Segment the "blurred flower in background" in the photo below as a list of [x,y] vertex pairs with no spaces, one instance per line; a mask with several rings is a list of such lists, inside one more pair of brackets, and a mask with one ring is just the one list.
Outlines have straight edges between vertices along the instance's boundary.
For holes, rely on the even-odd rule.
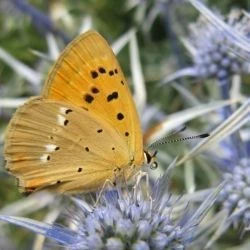
[[[187,123],[187,129],[180,134],[171,135],[170,138],[181,138],[195,134],[211,132],[209,137],[200,141],[162,145],[157,148],[160,167],[155,171],[146,169],[150,178],[149,187],[141,180],[137,189],[107,191],[103,195],[97,207],[93,211],[93,201],[90,195],[73,198],[74,206],[66,199],[43,192],[24,198],[18,193],[14,182],[4,170],[4,160],[1,153],[0,158],[1,169],[0,176],[2,182],[0,216],[1,220],[21,226],[18,232],[14,231],[3,222],[0,227],[0,249],[42,249],[44,245],[44,237],[52,239],[61,244],[76,249],[85,249],[103,247],[107,249],[198,249],[215,246],[219,249],[239,247],[248,249],[250,244],[248,237],[250,215],[249,176],[250,133],[249,72],[249,18],[247,1],[241,1],[236,7],[231,0],[207,2],[208,6],[197,0],[181,1],[160,0],[94,1],[47,1],[1,0],[0,5],[0,148],[2,152],[6,127],[15,109],[31,96],[39,94],[49,69],[67,43],[78,34],[89,29],[94,29],[100,32],[111,44],[131,85],[145,133],[145,143],[149,145]],[[166,172],[170,163],[178,156],[177,165]],[[35,236],[30,233],[25,233],[22,227],[44,236]],[[65,212],[65,207],[69,208],[70,213]],[[224,17],[221,13],[229,13]],[[198,20],[194,21],[198,13]]]
[[[185,47],[192,57],[194,64],[192,67],[187,68],[175,73],[175,76],[169,77],[168,81],[173,80],[179,77],[188,76],[207,79],[214,78],[220,81],[229,78],[235,74],[249,74],[249,63],[247,59],[249,56],[247,51],[242,51],[240,47],[237,47],[237,41],[229,36],[227,32],[223,30],[223,27],[217,26],[208,18],[207,18],[201,14],[199,18],[196,22],[189,25],[190,34],[188,38],[183,38],[182,40]],[[238,9],[232,9],[226,18],[221,17],[219,14],[213,16],[224,22],[225,18],[225,23],[231,30],[239,33],[246,38],[248,38],[249,33],[248,29],[250,24],[250,20],[248,16]]]

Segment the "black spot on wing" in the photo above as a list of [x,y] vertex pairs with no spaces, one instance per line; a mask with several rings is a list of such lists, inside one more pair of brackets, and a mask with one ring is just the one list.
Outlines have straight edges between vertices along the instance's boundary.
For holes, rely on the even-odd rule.
[[64,122],[64,126],[67,126],[69,122],[70,121],[66,119]]
[[110,76],[113,76],[114,75],[114,71],[112,70],[110,70],[109,73]]
[[70,112],[74,112],[70,109],[67,109],[65,112],[65,114],[69,114]]
[[94,97],[93,96],[89,94],[85,94],[84,96],[84,100],[88,103],[92,103],[94,101]]
[[94,79],[98,77],[98,72],[94,71],[91,71],[91,77]]
[[94,87],[92,87],[91,90],[92,93],[95,94],[99,93],[100,92],[98,88]]
[[98,68],[99,73],[103,74],[107,73],[106,72],[105,68],[101,67]]
[[122,113],[118,113],[117,116],[118,121],[119,120],[123,120],[124,119],[124,115]]
[[107,101],[109,102],[113,100],[118,99],[118,93],[119,92],[115,91],[113,92],[107,96]]
[[83,106],[82,109],[86,110],[84,111],[89,111],[88,108],[87,108]]

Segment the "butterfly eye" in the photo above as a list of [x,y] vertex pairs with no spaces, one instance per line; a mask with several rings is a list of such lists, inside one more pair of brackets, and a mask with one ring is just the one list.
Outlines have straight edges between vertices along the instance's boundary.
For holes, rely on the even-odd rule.
[[151,163],[153,164],[150,165],[150,169],[153,169],[151,170],[157,169],[158,165],[159,164],[155,161]]

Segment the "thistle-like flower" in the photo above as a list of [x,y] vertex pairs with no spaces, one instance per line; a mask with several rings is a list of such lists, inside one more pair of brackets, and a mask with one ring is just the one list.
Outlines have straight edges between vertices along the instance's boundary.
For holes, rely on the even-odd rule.
[[[249,32],[248,28],[250,23],[250,18],[243,12],[233,8],[225,19],[221,15],[212,13],[208,8],[203,5],[198,1],[191,1],[197,8],[200,11],[204,10],[210,14],[205,16],[201,15],[196,23],[194,23],[189,26],[190,30],[190,34],[188,38],[183,38],[182,41],[192,57],[193,65],[190,67],[182,69],[162,80],[162,84],[184,76],[191,76],[205,79],[214,78],[218,80],[221,85],[227,85],[230,77],[235,74],[247,74],[250,72],[249,67],[249,55],[248,51],[242,49],[239,42],[229,34],[238,34],[243,38],[248,39]],[[215,26],[215,20],[217,20],[219,24]]]
[[[206,149],[207,153],[206,154],[209,158],[219,170],[221,174],[222,180],[225,184],[220,193],[218,198],[217,203],[221,208],[216,216],[214,214],[213,221],[213,226],[218,228],[208,245],[210,245],[222,235],[232,224],[239,229],[249,230],[250,222],[250,140],[250,126],[250,99],[249,99],[227,119],[214,130],[211,132],[210,136],[202,141],[196,146],[185,156],[181,159],[179,163],[184,163],[189,159],[202,152]],[[238,133],[236,137],[235,144],[230,144],[228,140],[223,140],[237,131]],[[217,144],[216,148],[213,147]]]
[[[190,34],[188,38],[182,38],[183,43],[190,54],[193,62],[193,65],[182,69],[169,76],[165,77],[161,82],[161,85],[182,77],[189,76],[204,79],[212,78],[217,80],[221,97],[224,99],[230,99],[230,91],[232,79],[232,76],[236,74],[241,75],[250,73],[249,46],[243,48],[247,40],[249,45],[249,28],[250,20],[249,16],[242,11],[236,9],[232,9],[226,18],[217,13],[213,13],[209,8],[204,5],[198,0],[189,0],[189,2],[195,6],[202,14],[196,23],[190,25]],[[222,118],[225,119],[234,111],[229,107],[225,107],[222,113]]]
[[[250,141],[246,141],[239,139],[237,146],[241,149],[237,152],[242,154],[235,157],[225,158],[218,158],[214,157],[217,166],[221,172],[222,179],[225,183],[225,185],[220,192],[219,197],[218,195],[217,203],[220,207],[219,213],[213,217],[218,219],[216,223],[218,227],[215,233],[206,246],[211,246],[216,240],[232,226],[237,229],[244,233],[250,229],[250,161]],[[247,133],[249,134],[249,125],[246,130],[248,131]],[[228,151],[228,148],[223,148],[227,151]],[[222,144],[222,150],[224,145],[226,144]],[[231,155],[235,155],[233,151]]]
[[[219,29],[208,21],[202,17],[200,17],[199,21],[195,24],[190,27],[191,31],[191,35],[190,40],[195,49],[196,53],[192,54],[194,62],[196,73],[199,77],[208,78],[214,77],[219,80],[222,80],[235,74],[240,74],[249,73],[249,63],[243,60],[242,56],[238,56],[243,52],[235,48],[234,41],[230,39],[227,34]],[[250,19],[245,16],[242,17],[240,11],[232,9],[225,21],[232,29],[236,29],[237,31],[242,33],[246,32],[247,22],[250,23]]]
[[[32,220],[22,218],[7,216],[0,216],[0,220],[16,224],[54,240],[71,249],[173,249],[184,249],[190,244],[195,242],[199,233],[199,223],[213,204],[218,193],[218,190],[207,197],[200,207],[194,211],[189,211],[188,206],[180,205],[180,198],[172,198],[166,191],[169,181],[168,174],[164,174],[161,178],[156,181],[151,187],[151,196],[144,196],[142,188],[138,186],[131,193],[128,189],[122,190],[118,187],[116,190],[104,192],[100,201],[96,208],[79,198],[74,198],[77,208],[70,216],[74,226],[74,230],[66,227],[60,227],[56,225],[50,225]],[[175,213],[176,207],[181,208],[181,212]]]
[[235,165],[231,172],[223,173],[223,178],[226,182],[225,187],[221,191],[219,198],[224,210],[226,210],[231,216],[231,221],[237,226],[243,223],[245,228],[249,228],[250,224],[250,201],[249,203],[250,197],[250,158],[242,158],[239,163]]

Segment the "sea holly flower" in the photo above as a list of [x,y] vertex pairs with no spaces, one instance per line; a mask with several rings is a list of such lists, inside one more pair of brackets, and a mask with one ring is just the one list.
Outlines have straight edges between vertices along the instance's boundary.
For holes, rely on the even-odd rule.
[[[245,230],[249,230],[250,224],[250,168],[250,100],[245,103],[245,114],[242,118],[242,128],[239,131],[238,139],[235,146],[238,148],[238,153],[237,157],[225,158],[222,157],[220,160],[220,164],[216,164],[221,171],[222,175],[222,179],[226,181],[226,183],[219,196],[219,201],[222,206],[222,210],[226,211],[226,212],[230,217],[229,219],[230,223],[237,227],[241,227]],[[241,123],[239,120],[237,124]]]
[[[193,65],[177,72],[165,78],[162,82],[167,82],[185,76],[189,76],[207,79],[210,78],[214,78],[220,81],[235,74],[249,74],[249,61],[244,59],[249,58],[249,52],[243,50],[238,46],[238,42],[233,39],[223,27],[217,26],[214,24],[210,17],[201,15],[195,23],[189,25],[190,32],[189,37],[182,39],[184,45],[190,54],[193,61]],[[250,18],[243,12],[233,8],[225,19],[220,14],[213,14],[215,18],[220,20],[232,33],[235,31],[241,35],[247,37],[248,35],[248,27],[250,23]]]
[[[151,196],[145,195],[140,186],[133,190],[117,188],[117,190],[107,191],[102,194],[100,201],[94,209],[92,204],[80,198],[73,198],[77,209],[70,212],[70,220],[73,225],[74,230],[65,226],[51,225],[33,220],[19,217],[6,216],[2,215],[0,219],[7,222],[18,225],[29,230],[42,235],[72,249],[184,249],[190,244],[194,244],[200,235],[199,224],[215,201],[217,195],[221,187],[207,197],[200,207],[191,211],[187,205],[184,207],[179,198],[174,198],[166,192],[166,188],[169,184],[169,171],[148,187],[151,191]],[[174,213],[177,208],[181,208],[182,212]]]
[[249,54],[250,50],[249,41],[249,15],[245,10],[240,11],[236,9],[234,15],[231,15],[232,19],[228,18],[228,22],[224,22],[222,17],[214,14],[214,12],[204,5],[201,1],[197,0],[187,0],[202,14],[215,26],[225,34],[228,39],[229,37],[231,42],[232,47],[229,48],[235,53],[240,55],[249,61]]
[[[240,149],[237,151],[241,154],[236,157],[227,158],[209,155],[214,158],[213,159],[219,169],[221,173],[221,179],[225,181],[225,185],[218,196],[217,203],[220,208],[217,215],[214,215],[214,219],[219,218],[216,223],[218,227],[217,228],[213,236],[208,243],[208,247],[212,245],[215,241],[232,226],[237,229],[244,233],[250,229],[250,159],[250,142],[249,138],[250,130],[250,121],[248,118],[248,125],[244,128],[238,132],[247,131],[248,137],[246,142],[244,138],[239,137],[236,146]],[[221,150],[223,153],[223,149],[224,144],[222,144]],[[224,149],[227,151],[227,148]]]
[[[235,227],[244,231],[249,230],[250,224],[250,141],[250,98],[240,106],[235,112],[212,132],[209,137],[203,140],[178,162],[179,164],[184,162],[205,150],[206,150],[206,155],[214,166],[216,166],[220,172],[221,179],[225,184],[219,194],[216,202],[220,208],[217,215],[215,213],[212,219],[217,226],[215,234],[208,243],[208,247],[221,236],[226,231],[233,225]],[[237,133],[235,143],[233,148],[225,141],[223,139],[231,135],[233,133]],[[237,147],[237,155],[233,149]]]
[[223,173],[222,178],[227,181],[225,186],[222,190],[219,196],[219,199],[222,205],[223,209],[227,211],[231,216],[232,223],[238,226],[243,223],[244,228],[249,228],[250,224],[250,165],[250,158],[242,158],[239,162],[235,164],[234,168],[229,172]]
[[[191,33],[189,40],[189,44],[193,45],[192,55],[194,63],[194,70],[197,76],[203,78],[215,78],[219,80],[222,80],[234,74],[249,73],[248,69],[249,65],[248,62],[244,62],[242,58],[232,53],[229,46],[233,47],[232,41],[220,30],[212,24],[202,16],[201,16],[197,22],[190,27]],[[228,20],[232,21],[232,25],[236,27],[241,26],[239,22],[234,21],[231,19],[236,19],[236,10],[232,10],[228,16]]]
[[[231,79],[233,75],[238,74],[238,75],[249,74],[250,70],[249,55],[249,45],[243,49],[243,42],[250,41],[248,37],[249,32],[248,29],[250,22],[249,16],[243,12],[236,9],[231,10],[227,17],[223,17],[219,14],[213,12],[199,1],[193,0],[189,0],[202,14],[195,23],[189,25],[190,35],[186,38],[182,38],[183,43],[191,56],[194,65],[189,66],[178,71],[171,75],[164,78],[161,83],[161,86],[173,80],[188,76],[204,79],[212,78],[217,80],[220,89],[221,95],[223,99],[229,99],[230,95],[229,91],[231,86]],[[230,114],[227,109],[227,114],[223,117],[226,118]]]

